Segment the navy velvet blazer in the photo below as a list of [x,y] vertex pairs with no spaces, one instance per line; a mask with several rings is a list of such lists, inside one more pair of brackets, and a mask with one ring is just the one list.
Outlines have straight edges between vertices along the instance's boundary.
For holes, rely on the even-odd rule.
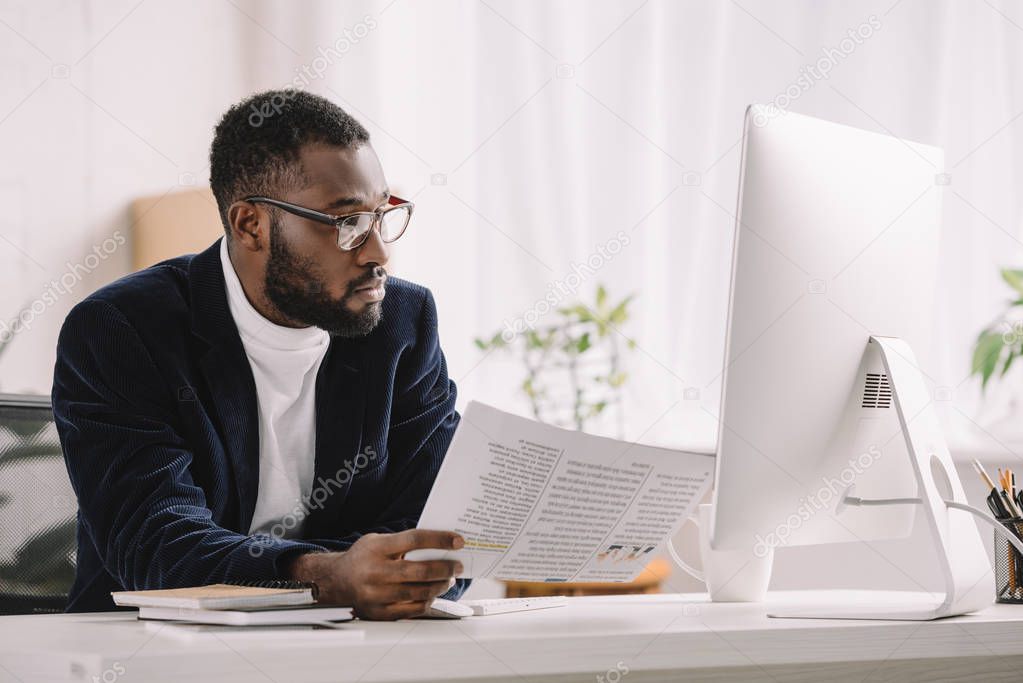
[[[381,324],[365,338],[332,338],[316,382],[316,443],[313,497],[295,510],[304,519],[303,540],[248,535],[259,485],[259,437],[256,389],[250,366],[227,302],[218,241],[201,253],[174,258],[124,277],[96,291],[72,309],[60,330],[52,393],[53,409],[66,464],[79,503],[77,574],[69,599],[68,611],[113,610],[110,591],[164,588],[281,577],[287,559],[311,550],[345,550],[363,533],[401,531],[415,526],[457,424],[456,391],[439,344],[435,303],[427,288],[389,277]],[[457,598],[468,584],[461,580],[445,597]]]

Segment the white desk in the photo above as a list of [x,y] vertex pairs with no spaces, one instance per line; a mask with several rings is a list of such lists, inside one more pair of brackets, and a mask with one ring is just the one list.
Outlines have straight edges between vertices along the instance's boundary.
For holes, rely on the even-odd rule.
[[[127,683],[134,681],[445,681],[459,678],[494,681],[607,681],[611,683],[683,679],[688,681],[827,680],[1018,680],[1023,667],[1023,606],[995,605],[979,614],[933,622],[821,621],[767,619],[764,605],[707,603],[703,594],[575,598],[564,608],[455,621],[353,622],[366,633],[363,640],[336,640],[325,630],[274,639],[204,634],[189,642],[170,637],[159,624],[138,622],[131,614],[62,615],[0,617],[0,681],[76,680]],[[834,592],[773,593],[771,600],[823,600]]]

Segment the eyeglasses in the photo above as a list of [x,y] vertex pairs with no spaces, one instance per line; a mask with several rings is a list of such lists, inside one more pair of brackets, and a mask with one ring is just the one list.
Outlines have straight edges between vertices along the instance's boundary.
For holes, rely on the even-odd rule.
[[395,196],[389,197],[387,206],[371,212],[359,212],[338,216],[317,211],[287,202],[265,197],[251,196],[244,201],[271,205],[298,216],[335,227],[337,231],[337,247],[344,251],[350,251],[359,248],[366,240],[374,225],[378,225],[379,232],[383,242],[392,243],[401,237],[409,224],[414,207],[413,203]]

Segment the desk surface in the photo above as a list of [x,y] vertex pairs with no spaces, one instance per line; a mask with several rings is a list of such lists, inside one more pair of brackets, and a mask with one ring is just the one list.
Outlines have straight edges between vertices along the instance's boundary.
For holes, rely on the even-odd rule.
[[[284,681],[535,680],[632,682],[684,677],[688,680],[924,680],[1017,680],[1023,668],[1023,606],[995,605],[980,613],[932,622],[769,619],[766,604],[712,604],[701,594],[654,595],[574,598],[562,608],[453,621],[352,622],[350,630],[363,630],[362,640],[322,631],[265,636],[194,634],[187,641],[164,624],[140,622],[131,613],[0,617],[0,681],[78,680],[126,683],[133,681]],[[772,593],[768,601],[833,600],[843,592]]]

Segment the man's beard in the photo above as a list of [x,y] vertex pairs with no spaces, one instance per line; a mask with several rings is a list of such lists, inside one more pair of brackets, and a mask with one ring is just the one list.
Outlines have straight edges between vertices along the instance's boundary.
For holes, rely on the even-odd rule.
[[348,308],[348,304],[355,296],[355,289],[387,274],[381,266],[373,267],[364,275],[348,283],[344,296],[339,301],[331,298],[322,282],[315,274],[316,268],[310,259],[295,254],[288,246],[279,223],[276,219],[271,221],[270,238],[270,249],[265,278],[265,293],[270,302],[289,319],[320,328],[338,337],[356,337],[368,335],[382,319],[382,302],[375,302],[367,305],[357,314]]

